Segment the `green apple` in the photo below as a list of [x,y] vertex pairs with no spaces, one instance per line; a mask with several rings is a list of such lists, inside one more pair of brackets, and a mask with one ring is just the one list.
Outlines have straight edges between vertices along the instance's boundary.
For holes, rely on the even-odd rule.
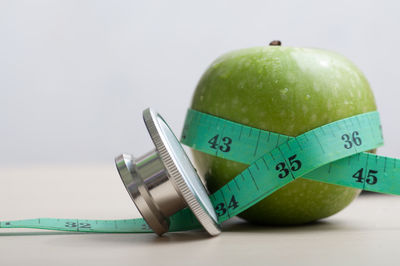
[[[315,128],[334,121],[362,113],[376,110],[375,100],[367,80],[360,70],[346,58],[336,53],[324,50],[270,45],[270,46],[250,48],[231,52],[216,59],[201,77],[193,97],[191,108],[203,112],[253,127],[292,136],[296,136]],[[239,215],[252,223],[275,225],[291,225],[311,222],[334,214],[346,207],[360,192],[359,190],[305,179],[297,179],[264,199]],[[206,180],[209,191],[213,193],[245,169],[248,165],[208,155],[193,149],[193,156],[199,172]]]

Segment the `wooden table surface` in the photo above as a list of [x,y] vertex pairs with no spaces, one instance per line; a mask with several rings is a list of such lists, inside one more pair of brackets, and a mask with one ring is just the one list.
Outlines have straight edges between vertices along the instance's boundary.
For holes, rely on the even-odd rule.
[[[368,194],[361,196],[342,212],[320,222],[311,225],[295,227],[260,227],[247,224],[237,218],[228,221],[223,227],[223,232],[220,236],[211,238],[202,232],[170,233],[161,238],[153,234],[100,234],[72,233],[27,229],[0,229],[0,265],[161,265],[309,265],[398,265],[400,229],[400,197],[386,195]],[[0,220],[46,217],[96,219],[119,219],[139,217],[140,216],[125,190],[113,165],[86,165],[33,166],[0,168]]]

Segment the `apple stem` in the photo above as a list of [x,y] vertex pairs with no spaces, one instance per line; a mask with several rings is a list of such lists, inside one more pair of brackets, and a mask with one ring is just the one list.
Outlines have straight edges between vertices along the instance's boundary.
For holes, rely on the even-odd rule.
[[280,40],[274,40],[270,42],[269,45],[272,46],[281,46],[281,44],[282,44]]

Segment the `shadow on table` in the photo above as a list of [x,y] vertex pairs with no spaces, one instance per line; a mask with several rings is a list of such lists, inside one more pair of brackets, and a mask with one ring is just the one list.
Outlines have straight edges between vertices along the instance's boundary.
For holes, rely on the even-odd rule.
[[75,232],[57,231],[38,231],[36,232],[8,232],[0,233],[0,239],[1,237],[10,236],[42,236],[61,235],[72,235],[74,234],[79,235],[88,234],[84,232]]
[[[26,236],[30,237],[41,236],[67,236],[76,235],[81,237],[85,234],[85,241],[118,242],[130,243],[134,242],[137,244],[150,242],[156,244],[174,243],[198,241],[214,239],[219,239],[210,237],[204,230],[194,230],[193,231],[177,232],[171,232],[166,234],[161,237],[151,233],[95,233],[73,232],[54,231],[20,232],[8,232],[0,233],[0,238],[5,237]],[[303,233],[319,231],[341,230],[345,229],[342,223],[338,222],[321,221],[299,226],[261,226],[248,223],[239,218],[235,217],[224,223],[222,235],[228,232],[231,234],[250,233],[263,234],[268,235],[268,234]]]
[[271,226],[252,224],[244,221],[236,217],[234,221],[228,221],[223,227],[223,232],[240,233],[244,232],[249,233],[267,233],[265,234],[279,233],[280,234],[285,233],[317,231],[321,231],[342,230],[344,229],[342,223],[337,221],[332,222],[323,220],[301,225],[291,226]]

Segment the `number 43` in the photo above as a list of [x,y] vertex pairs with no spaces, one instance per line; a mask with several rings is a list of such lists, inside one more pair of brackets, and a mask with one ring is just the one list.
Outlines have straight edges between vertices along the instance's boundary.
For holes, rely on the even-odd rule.
[[211,149],[218,149],[223,152],[229,152],[231,149],[232,140],[230,137],[226,136],[222,137],[222,144],[219,143],[219,134],[216,135],[207,142],[210,144]]

